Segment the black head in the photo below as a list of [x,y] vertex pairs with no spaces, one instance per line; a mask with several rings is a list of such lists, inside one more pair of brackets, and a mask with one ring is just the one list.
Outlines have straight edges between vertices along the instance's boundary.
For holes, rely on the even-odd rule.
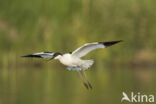
[[55,54],[54,52],[53,58],[57,57],[59,55],[63,55],[61,53],[57,52]]
[[69,54],[72,54],[72,52],[69,52]]

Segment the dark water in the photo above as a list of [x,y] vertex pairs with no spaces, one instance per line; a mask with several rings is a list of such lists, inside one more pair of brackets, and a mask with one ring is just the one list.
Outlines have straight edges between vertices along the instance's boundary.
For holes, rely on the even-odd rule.
[[145,69],[139,68],[119,68],[121,69],[112,68],[96,69],[94,68],[87,70],[87,74],[90,81],[93,87],[93,90],[87,90],[83,85],[77,73],[77,72],[65,70],[65,68],[34,68],[12,69],[0,69],[0,104],[121,104],[122,93],[123,91],[127,93],[135,92],[135,93],[139,92],[142,94],[151,94],[155,95],[156,93],[155,74],[156,72],[154,68]]

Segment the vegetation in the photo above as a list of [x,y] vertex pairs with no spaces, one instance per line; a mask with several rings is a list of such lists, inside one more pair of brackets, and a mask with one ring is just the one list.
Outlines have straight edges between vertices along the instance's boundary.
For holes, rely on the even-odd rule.
[[151,63],[156,57],[155,52],[156,31],[155,27],[156,27],[155,21],[156,16],[155,11],[155,0],[115,0],[108,0],[110,1],[102,0],[79,0],[63,0],[59,1],[55,0],[16,0],[12,1],[6,0],[1,0],[0,3],[0,52],[2,56],[0,60],[2,65],[9,63],[19,63],[19,56],[29,53],[41,51],[61,51],[65,52],[72,51],[87,42],[101,41],[124,40],[124,42],[119,45],[104,51],[97,51],[95,55],[93,52],[90,56],[96,58],[96,60],[106,60],[106,62],[125,63],[129,64],[142,62]]
[[[156,0],[0,0],[0,56],[1,54],[0,63],[0,103],[7,104],[115,104],[119,104],[121,99],[121,95],[124,90],[126,93],[135,92],[139,92],[147,94],[156,94],[155,74],[156,54],[155,55],[156,47],[155,49],[156,43],[156,12],[155,14],[156,6]],[[88,78],[91,82],[93,86],[93,91],[88,91],[86,90],[78,77],[76,72],[70,72],[64,69],[66,68],[56,61],[50,61],[30,59],[26,59],[19,57],[26,54],[43,51],[60,52],[70,52],[82,45],[88,42],[105,41],[113,41],[115,40],[123,40],[124,42],[103,50],[99,50],[89,53],[85,58],[95,59],[95,63],[91,69],[92,70],[87,70]]]

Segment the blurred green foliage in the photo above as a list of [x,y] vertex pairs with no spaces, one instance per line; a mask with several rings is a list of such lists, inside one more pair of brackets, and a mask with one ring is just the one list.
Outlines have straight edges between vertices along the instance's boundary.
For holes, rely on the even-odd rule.
[[[150,68],[147,66],[155,66],[156,53],[155,55],[156,47],[156,12],[155,14],[156,6],[156,0],[0,0],[0,80],[0,104],[119,104],[121,99],[122,93],[124,90],[128,93],[133,92],[140,92],[144,94],[156,94],[155,73],[155,68]],[[85,58],[94,59],[95,63],[90,70],[87,70],[88,77],[93,86],[93,90],[87,91],[78,77],[76,72],[67,71],[58,61],[45,61],[32,59],[24,59],[20,57],[26,54],[44,51],[59,52],[64,52],[62,53],[70,52],[82,45],[89,42],[104,41],[113,41],[116,40],[123,40],[125,41],[106,49],[94,51],[88,54]],[[138,69],[130,66],[144,66]]]
[[[93,86],[93,90],[86,90],[76,72],[74,71],[68,71],[63,69],[63,67],[59,69],[55,67],[56,68],[31,68],[25,67],[27,68],[20,68],[20,70],[12,69],[4,69],[0,70],[0,100],[1,104],[81,104],[102,104],[106,103],[111,104],[121,104],[122,93],[123,91],[129,94],[133,91],[136,95],[138,91],[142,94],[151,94],[156,95],[156,87],[155,80],[156,78],[155,73],[155,69],[144,70],[140,69],[134,70],[124,68],[115,70],[117,68],[112,69],[106,68],[102,70],[98,70],[96,71],[92,70],[88,70],[87,72],[89,79]],[[125,101],[124,104],[131,104]],[[147,102],[143,104],[148,104]]]
[[103,41],[124,40],[124,42],[118,45],[112,47],[106,50],[101,50],[91,53],[87,57],[92,57],[99,62],[99,66],[104,64],[99,61],[105,62],[105,64],[114,63],[119,64],[119,63],[123,64],[154,63],[154,59],[156,58],[155,52],[156,38],[156,22],[156,12],[155,14],[156,6],[156,0],[108,0],[46,0],[2,0],[0,2],[0,55],[1,53],[0,64],[2,65],[6,65],[22,63],[21,59],[19,57],[26,54],[31,53],[43,51],[50,51],[54,52],[58,51],[63,52],[68,52],[72,51],[85,43],[90,42]]

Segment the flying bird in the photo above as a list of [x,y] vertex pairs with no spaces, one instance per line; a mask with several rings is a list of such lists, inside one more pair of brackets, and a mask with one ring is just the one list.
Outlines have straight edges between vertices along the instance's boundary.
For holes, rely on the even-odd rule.
[[115,44],[121,42],[121,39],[120,41],[116,41],[102,42],[97,42],[89,43],[85,44],[77,49],[75,51],[63,54],[62,54],[59,52],[42,52],[26,55],[21,57],[28,57],[39,58],[43,58],[58,59],[63,65],[67,66],[67,69],[70,70],[77,71],[83,82],[84,86],[88,89],[92,89],[92,86],[88,80],[87,76],[85,72],[85,70],[86,70],[93,65],[94,61],[92,60],[86,60],[80,59],[84,56],[89,53],[89,52],[99,48],[106,48]]

